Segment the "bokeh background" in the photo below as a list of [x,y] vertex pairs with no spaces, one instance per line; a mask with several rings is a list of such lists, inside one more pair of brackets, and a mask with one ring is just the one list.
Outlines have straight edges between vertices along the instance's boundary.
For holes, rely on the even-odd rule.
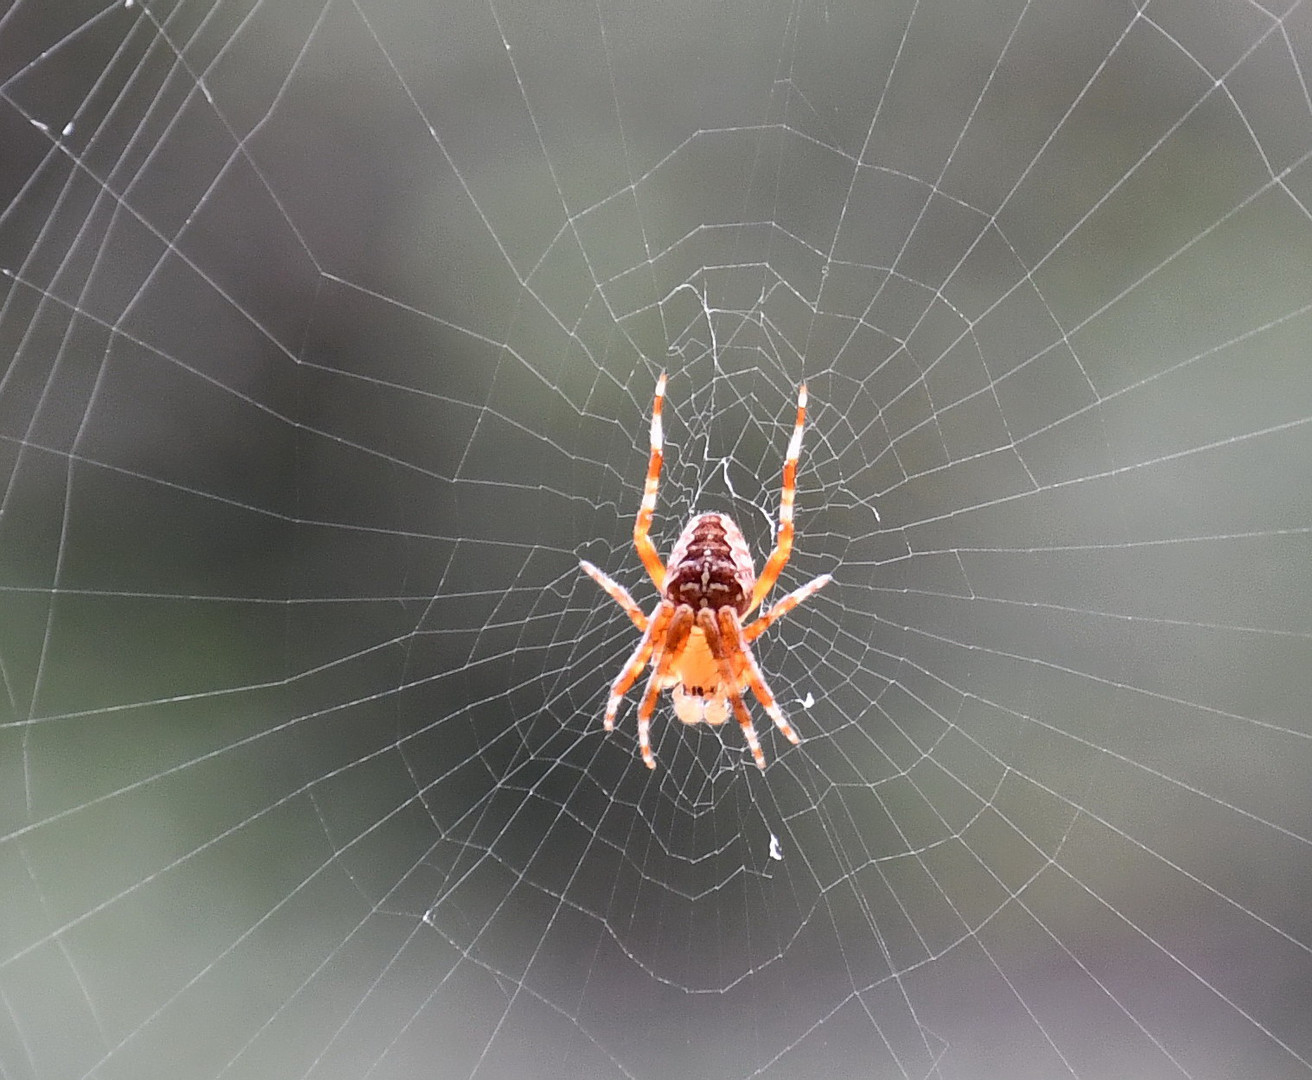
[[[1312,620],[1312,79],[1312,13],[1305,4],[1021,2],[424,3],[419,0],[10,0],[0,12],[0,1068],[6,1078],[591,1077],[1271,1078],[1312,1076]],[[791,748],[756,710],[770,769],[757,773],[737,731],[681,727],[664,704],[654,725],[657,771],[637,759],[632,692],[616,733],[600,731],[606,689],[635,644],[633,625],[576,567],[586,557],[654,604],[629,538],[643,483],[651,392],[667,370],[667,462],[654,534],[663,552],[695,510],[730,512],[764,559],[798,382],[811,388],[794,554],[780,589],[829,571],[835,581],[758,642],[759,661],[804,742]]]

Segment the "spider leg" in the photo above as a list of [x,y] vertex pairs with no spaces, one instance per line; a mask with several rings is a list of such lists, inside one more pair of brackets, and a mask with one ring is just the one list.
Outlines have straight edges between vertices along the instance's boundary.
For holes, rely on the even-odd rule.
[[648,619],[624,587],[586,560],[580,560],[580,567],[613,599],[623,608],[640,631],[646,631],[648,624]]
[[[742,699],[732,661],[730,657],[732,646],[727,645],[720,628],[724,621],[724,614],[717,625],[716,616],[708,607],[697,612],[698,621],[713,656],[719,664],[723,689],[730,702],[758,768],[763,772],[766,767],[764,755],[750,715]],[[736,614],[732,608],[723,608],[721,613]],[[750,657],[744,644],[744,656]]]
[[[671,617],[650,676],[638,712],[638,731],[640,751],[645,764],[650,770],[656,767],[650,744],[650,723],[663,683],[686,645],[692,626],[692,609],[680,604]],[[670,605],[662,604],[663,609]]]
[[666,376],[663,372],[658,379],[653,403],[650,433],[650,456],[643,497],[634,525],[633,540],[639,556],[658,590],[664,589],[665,569],[649,534],[656,504],[658,485],[663,456],[662,404],[666,385]]
[[747,641],[736,611],[730,607],[724,607],[718,613],[721,634],[728,644],[728,648],[741,658],[745,675],[753,693],[781,733],[796,746],[801,740],[785,718],[766,682]]
[[663,601],[655,611],[644,634],[630,658],[614,681],[608,698],[604,719],[604,728],[608,731],[613,729],[616,716],[623,696],[643,670],[666,629],[674,613],[673,606]]
[[799,388],[797,413],[795,427],[789,442],[783,470],[778,532],[775,546],[756,583],[745,613],[749,613],[759,605],[774,584],[789,558],[794,536],[794,526],[793,522],[797,467],[800,454],[807,402],[807,389],[804,382]]
[[831,581],[831,575],[825,573],[792,592],[777,602],[764,614],[742,629],[743,642],[751,642],[761,635],[772,623],[790,611]]

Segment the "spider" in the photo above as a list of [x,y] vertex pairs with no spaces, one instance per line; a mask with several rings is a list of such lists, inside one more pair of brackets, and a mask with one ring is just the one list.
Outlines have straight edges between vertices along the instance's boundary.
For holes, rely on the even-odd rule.
[[674,715],[685,724],[723,724],[732,709],[759,769],[765,770],[765,757],[742,695],[749,688],[781,733],[795,745],[801,741],[783,715],[751,651],[750,644],[774,622],[831,581],[831,574],[821,575],[778,601],[766,612],[745,626],[741,620],[759,606],[789,560],[794,534],[793,517],[796,479],[807,401],[806,384],[799,386],[796,421],[784,463],[777,540],[758,580],[751,555],[741,530],[725,513],[699,513],[688,522],[671,551],[668,567],[663,565],[650,536],[663,457],[661,412],[667,377],[662,372],[656,385],[650,428],[650,456],[643,497],[633,529],[634,544],[641,561],[660,592],[660,601],[650,617],[642,612],[625,588],[585,559],[580,565],[625,611],[643,635],[630,658],[612,684],[604,716],[604,730],[612,731],[622,698],[650,662],[651,672],[638,711],[638,735],[642,759],[649,770],[656,767],[650,744],[650,723],[661,691],[673,688]]

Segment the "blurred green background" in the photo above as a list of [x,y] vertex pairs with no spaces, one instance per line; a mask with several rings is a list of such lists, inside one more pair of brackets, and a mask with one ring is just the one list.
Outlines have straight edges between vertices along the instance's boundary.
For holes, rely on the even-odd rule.
[[[1312,1075],[1310,639],[1312,200],[1312,27],[1307,9],[1173,3],[425,4],[415,0],[12,3],[0,12],[0,903],[0,1074],[7,1078],[279,1077],[1287,1077]],[[829,571],[835,582],[760,640],[756,656],[805,742],[793,749],[757,720],[771,768],[758,776],[736,732],[681,727],[663,703],[653,726],[657,772],[636,758],[633,691],[613,735],[600,731],[606,689],[636,642],[632,624],[576,567],[584,556],[654,604],[629,539],[643,481],[651,390],[666,369],[666,465],[654,534],[663,552],[695,510],[730,512],[764,560],[798,381],[813,399],[799,482],[797,546],[780,589]]]

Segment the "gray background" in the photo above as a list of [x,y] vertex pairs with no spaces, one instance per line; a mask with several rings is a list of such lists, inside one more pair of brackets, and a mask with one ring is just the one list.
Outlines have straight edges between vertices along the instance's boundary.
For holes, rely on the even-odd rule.
[[[1306,7],[1168,3],[424,3],[408,0],[95,4],[17,0],[0,13],[0,898],[0,1077],[613,1077],[1268,1078],[1312,1075],[1312,727],[1308,723],[1312,412],[1312,15]],[[666,468],[654,533],[663,552],[696,509],[729,511],[765,557],[797,382],[811,387],[795,553],[781,588],[829,571],[835,582],[760,639],[756,654],[804,742],[790,748],[756,710],[770,769],[758,775],[736,730],[685,729],[659,708],[654,774],[637,759],[632,692],[613,735],[600,731],[605,691],[635,642],[633,625],[576,567],[585,556],[654,603],[629,539],[646,462],[646,420],[658,371],[669,371]]]

